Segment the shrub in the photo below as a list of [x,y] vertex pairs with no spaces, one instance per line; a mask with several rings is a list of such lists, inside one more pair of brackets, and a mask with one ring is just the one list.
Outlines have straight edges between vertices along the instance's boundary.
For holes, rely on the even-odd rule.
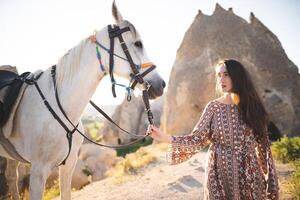
[[152,144],[153,140],[152,138],[148,137],[146,138],[144,138],[146,139],[139,142],[129,146],[117,149],[117,156],[120,156],[125,157],[127,154],[135,152],[141,147],[146,146]]
[[272,155],[273,153],[274,158],[284,163],[295,161],[295,160],[300,159],[300,137],[295,137],[287,138],[289,137],[284,137],[279,141],[273,142],[272,147],[271,145],[272,151]]
[[293,163],[295,167],[295,170],[292,175],[290,179],[289,180],[288,189],[291,193],[295,199],[300,199],[300,159],[297,160],[293,162]]
[[291,162],[293,165],[295,169],[290,178],[288,179],[287,190],[293,197],[293,199],[300,199],[300,137],[295,137],[287,138],[289,137],[285,137],[278,141],[274,142],[271,147],[274,158],[284,163]]

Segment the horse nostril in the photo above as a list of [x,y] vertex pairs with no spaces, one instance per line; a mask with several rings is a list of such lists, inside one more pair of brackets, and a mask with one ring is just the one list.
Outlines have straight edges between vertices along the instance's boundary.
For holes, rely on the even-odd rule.
[[162,86],[164,89],[166,85],[165,81],[162,81]]

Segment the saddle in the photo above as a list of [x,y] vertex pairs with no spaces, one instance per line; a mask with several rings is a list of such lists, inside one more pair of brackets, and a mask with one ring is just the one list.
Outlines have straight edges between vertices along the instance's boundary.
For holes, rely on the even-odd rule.
[[0,68],[0,89],[1,89],[6,86],[10,84],[15,80],[18,75],[19,74],[11,71],[3,70],[2,71],[0,66]]
[[0,66],[0,127],[2,127],[5,125],[9,118],[15,103],[19,95],[20,91],[21,88],[24,82],[23,79],[24,78],[30,74],[28,72],[24,73],[21,75],[19,75],[15,67],[9,66],[10,65],[6,65],[4,66]]

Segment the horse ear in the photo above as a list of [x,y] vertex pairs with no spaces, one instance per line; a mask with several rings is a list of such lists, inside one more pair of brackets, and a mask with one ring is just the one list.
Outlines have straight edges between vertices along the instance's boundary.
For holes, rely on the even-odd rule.
[[118,24],[123,21],[123,18],[116,5],[115,0],[114,0],[112,6],[112,14],[116,23],[117,24]]

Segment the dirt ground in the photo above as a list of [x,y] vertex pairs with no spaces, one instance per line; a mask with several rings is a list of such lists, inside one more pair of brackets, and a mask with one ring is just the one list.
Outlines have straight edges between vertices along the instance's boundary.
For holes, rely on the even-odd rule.
[[[167,200],[198,200],[203,198],[204,168],[207,158],[206,152],[202,152],[196,155],[186,162],[178,165],[172,166],[168,165],[165,158],[165,152],[159,151],[155,151],[156,155],[158,156],[158,160],[140,170],[135,174],[122,177],[122,180],[111,177],[98,182],[91,183],[82,189],[81,190],[72,192],[72,199],[77,200],[141,200],[139,199],[148,200],[164,199]],[[280,183],[285,183],[286,178],[291,172],[291,167],[283,164],[277,164],[277,166]],[[280,199],[287,200],[292,199],[288,194],[282,194]]]

